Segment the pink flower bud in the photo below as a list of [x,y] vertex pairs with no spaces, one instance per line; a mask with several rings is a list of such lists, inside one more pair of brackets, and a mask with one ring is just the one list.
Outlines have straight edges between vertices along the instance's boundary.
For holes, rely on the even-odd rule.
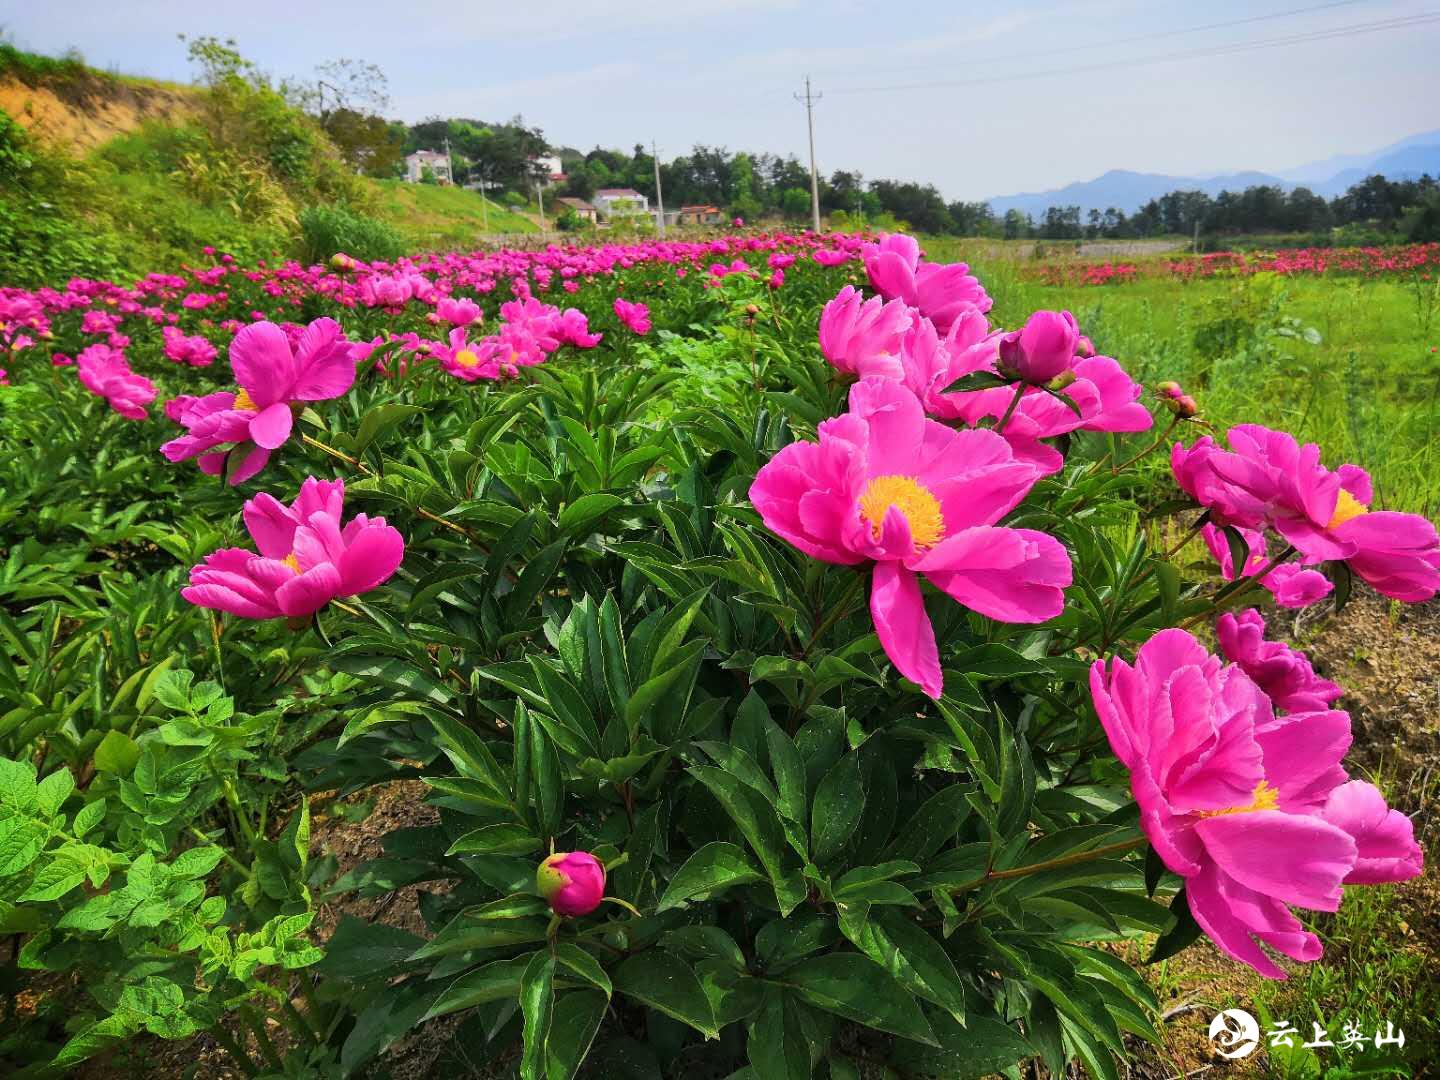
[[586,852],[558,852],[545,859],[537,870],[536,881],[538,891],[545,897],[554,913],[567,917],[583,916],[593,911],[600,903],[603,897],[606,879],[604,867],[594,856]]
[[1045,384],[1071,367],[1075,358],[1080,336],[1076,321],[1070,312],[1038,311],[1031,316],[1023,329],[1004,335],[999,341],[999,368],[1002,373],[1035,385]]
[[1176,399],[1182,395],[1182,389],[1179,383],[1172,380],[1167,380],[1156,384],[1155,390],[1161,397],[1169,399]]
[[1199,413],[1198,404],[1192,396],[1183,394],[1173,397],[1167,397],[1164,402],[1167,408],[1178,417],[1186,419],[1194,417]]

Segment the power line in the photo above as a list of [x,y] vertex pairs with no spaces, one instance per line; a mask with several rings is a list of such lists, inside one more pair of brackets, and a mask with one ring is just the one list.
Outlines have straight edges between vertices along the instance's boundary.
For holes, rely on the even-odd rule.
[[[965,56],[966,66],[1024,60],[1046,56],[1084,54],[1101,49],[1238,26],[1314,13],[1368,2],[1373,0],[1333,0],[1328,3],[1307,7],[1190,27],[1148,33],[1096,42],[1074,44],[1056,48],[997,55]],[[942,65],[917,65],[889,68],[866,67],[871,72],[916,71],[931,69]],[[952,67],[953,63],[942,66]]]
[[910,90],[924,90],[1019,82],[1058,77],[1068,77],[1089,72],[1110,72],[1123,69],[1282,47],[1338,38],[1428,25],[1440,21],[1440,13],[1423,13],[1419,15],[1380,20],[1319,31],[1304,32],[1253,42],[1242,42],[1169,53],[1133,60],[1074,66],[1060,70],[981,78],[831,89],[834,94],[863,94]]

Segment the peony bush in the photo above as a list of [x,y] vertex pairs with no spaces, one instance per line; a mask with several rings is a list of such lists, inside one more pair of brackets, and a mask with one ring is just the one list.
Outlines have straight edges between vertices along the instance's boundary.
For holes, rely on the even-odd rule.
[[[0,290],[17,450],[6,464],[0,739],[0,921],[21,940],[19,969],[72,976],[89,996],[49,990],[6,1060],[64,1067],[144,1039],[212,1035],[243,1074],[358,1075],[417,1025],[456,1013],[465,1055],[530,1080],[635,1070],[651,1075],[979,1077],[1030,1061],[1112,1077],[1135,1039],[1157,1039],[1155,993],[1112,944],[1141,938],[1153,962],[1205,935],[1230,959],[1274,979],[1320,956],[1321,942],[1294,911],[1336,911],[1346,886],[1406,881],[1424,866],[1408,817],[1344,762],[1352,737],[1342,689],[1268,632],[1261,606],[1344,605],[1357,579],[1402,603],[1440,591],[1440,539],[1424,517],[1379,509],[1365,471],[1254,424],[1210,434],[1200,405],[1173,382],[1145,389],[1066,312],[1007,313],[1009,329],[967,265],[929,263],[912,237],[731,236],[705,241],[246,268],[226,259],[126,287],[77,280],[63,290]],[[404,808],[377,857],[341,867],[324,832],[383,791]],[[1146,466],[1169,452],[1174,485]]]

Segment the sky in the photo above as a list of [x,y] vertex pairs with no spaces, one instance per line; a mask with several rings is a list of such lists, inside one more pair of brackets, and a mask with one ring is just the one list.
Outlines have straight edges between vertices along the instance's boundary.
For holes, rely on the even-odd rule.
[[413,121],[439,114],[500,121],[519,114],[557,146],[628,148],[654,140],[666,160],[698,143],[801,157],[807,154],[805,107],[795,100],[808,72],[821,98],[814,111],[817,160],[822,172],[854,168],[868,177],[931,182],[950,199],[971,199],[1053,188],[1118,168],[1198,177],[1251,169],[1274,172],[1341,153],[1370,151],[1440,123],[1440,4],[1433,0],[1294,0],[1102,0],[979,4],[955,0],[532,0],[528,3],[481,0],[219,0],[51,0],[0,6],[0,29],[19,47],[54,55],[74,47],[94,67],[185,82],[192,74],[179,33],[235,38],[241,52],[274,76],[313,77],[316,64],[341,57],[375,62],[388,75],[392,117]]

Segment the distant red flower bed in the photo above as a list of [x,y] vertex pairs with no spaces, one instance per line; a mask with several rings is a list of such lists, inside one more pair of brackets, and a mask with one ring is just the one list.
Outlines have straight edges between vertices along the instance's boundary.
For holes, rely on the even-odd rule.
[[1093,286],[1131,283],[1141,277],[1168,277],[1185,279],[1248,275],[1265,271],[1288,276],[1315,276],[1329,274],[1358,274],[1371,277],[1416,273],[1428,280],[1431,273],[1440,271],[1440,242],[1392,247],[1314,247],[1267,252],[1257,251],[1249,253],[1224,252],[1139,263],[1050,263],[1037,268],[1035,275],[1043,284]]

